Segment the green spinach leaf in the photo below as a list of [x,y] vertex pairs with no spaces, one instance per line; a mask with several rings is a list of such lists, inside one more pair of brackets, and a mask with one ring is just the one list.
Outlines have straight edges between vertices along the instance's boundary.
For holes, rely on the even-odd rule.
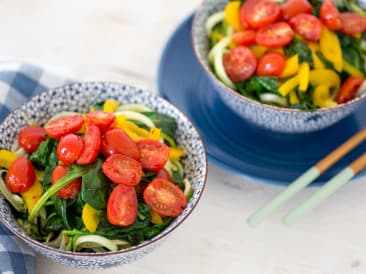
[[50,155],[56,146],[57,145],[57,141],[48,137],[45,141],[41,142],[38,148],[35,152],[31,154],[30,159],[33,164],[39,168],[40,168],[44,169],[48,164]]
[[52,182],[52,174],[53,170],[57,167],[58,163],[56,148],[54,148],[49,157],[48,164],[45,169],[44,175],[42,183],[44,189],[48,189]]
[[169,136],[174,138],[176,133],[177,127],[177,123],[175,119],[167,115],[155,112],[142,112],[141,114],[145,115],[146,116],[151,119],[156,126],[156,127],[161,128],[161,130]]
[[309,48],[304,42],[300,40],[295,38],[289,45],[284,48],[286,56],[289,57],[298,54],[299,58],[299,62],[308,62],[313,68],[313,62],[311,50]]

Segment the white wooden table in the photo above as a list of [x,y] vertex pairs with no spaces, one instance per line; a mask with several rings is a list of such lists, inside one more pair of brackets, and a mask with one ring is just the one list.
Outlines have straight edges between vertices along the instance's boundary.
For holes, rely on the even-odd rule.
[[[283,188],[276,186],[267,185],[246,180],[210,164],[206,190],[195,212],[169,237],[152,253],[132,264],[100,271],[73,269],[54,263],[43,257],[37,255],[37,274],[67,273],[131,273],[135,274],[144,273],[204,273],[293,274],[343,274],[366,273],[366,178],[359,179],[340,190],[323,205],[291,227],[280,225],[280,217],[313,192],[314,188],[306,189],[258,227],[254,229],[247,226],[245,220],[248,215]],[[3,0],[0,4],[0,59],[21,60],[54,68],[60,73],[66,73],[81,80],[111,80],[144,87],[157,93],[156,78],[158,62],[164,45],[176,26],[199,5],[200,0],[173,1],[169,0],[141,1],[114,0],[72,1],[41,0],[25,1]]]

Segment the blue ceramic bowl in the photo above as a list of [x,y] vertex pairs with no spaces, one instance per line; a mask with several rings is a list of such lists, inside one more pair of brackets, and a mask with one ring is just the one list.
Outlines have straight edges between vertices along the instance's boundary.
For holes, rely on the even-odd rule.
[[209,65],[207,56],[209,51],[209,41],[206,35],[205,24],[207,18],[215,12],[222,11],[229,1],[227,0],[204,0],[194,15],[192,27],[192,42],[196,57],[208,78],[215,86],[215,90],[209,90],[206,92],[218,92],[221,98],[226,105],[241,117],[257,125],[274,131],[292,133],[301,133],[319,130],[327,127],[337,122],[353,112],[366,99],[366,93],[346,103],[330,108],[325,108],[313,111],[308,111],[284,108],[260,103],[244,96],[223,84],[214,74]]
[[183,161],[183,164],[187,179],[191,182],[194,193],[183,213],[174,220],[163,232],[151,239],[136,246],[114,252],[94,253],[87,253],[64,251],[47,246],[31,238],[23,232],[16,222],[9,205],[0,194],[0,221],[4,225],[18,237],[35,250],[53,260],[73,267],[92,268],[102,268],[129,263],[148,253],[185,220],[198,203],[204,189],[207,172],[207,161],[204,146],[197,131],[188,119],[175,107],[165,100],[146,91],[134,87],[112,83],[99,82],[79,83],[71,84],[44,92],[34,97],[11,113],[0,126],[0,147],[10,149],[20,129],[26,125],[24,119],[25,115],[39,124],[44,124],[50,117],[62,111],[77,111],[84,112],[88,111],[90,106],[97,102],[112,98],[121,103],[134,103],[143,104],[159,112],[175,118],[178,124],[177,137],[178,144],[185,150],[187,155]]

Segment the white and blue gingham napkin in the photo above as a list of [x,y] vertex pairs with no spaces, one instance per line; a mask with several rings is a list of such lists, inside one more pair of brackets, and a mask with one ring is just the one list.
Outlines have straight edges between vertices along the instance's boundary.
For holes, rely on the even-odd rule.
[[[0,62],[0,122],[2,122],[6,115],[17,106],[25,102],[29,98],[42,91],[65,84],[67,80],[39,67],[28,64],[16,62]],[[6,229],[0,225],[0,273],[5,274],[35,274],[36,272],[34,255],[31,249],[23,243]]]

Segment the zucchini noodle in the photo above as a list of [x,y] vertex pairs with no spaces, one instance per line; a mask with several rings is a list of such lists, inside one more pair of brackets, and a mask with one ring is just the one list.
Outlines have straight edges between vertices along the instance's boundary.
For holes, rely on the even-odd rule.
[[276,104],[280,106],[284,106],[284,107],[288,106],[287,99],[279,96],[275,94],[271,93],[264,93],[259,95],[261,101],[267,103],[272,104]]
[[133,111],[129,111],[125,110],[127,111],[120,111],[113,113],[117,116],[120,115],[124,115],[127,119],[131,120],[135,120],[140,122],[150,128],[155,127],[155,125],[152,121],[151,119],[150,119],[146,116],[138,112]]
[[143,105],[139,104],[125,104],[118,107],[117,106],[116,112],[122,111],[126,111],[143,112],[149,112],[153,111],[152,109]]
[[207,20],[205,26],[205,28],[207,35],[210,35],[214,26],[224,20],[224,11],[220,11],[220,12],[215,13],[210,16]]
[[25,208],[23,199],[18,195],[14,194],[8,190],[7,185],[6,187],[5,182],[3,179],[3,174],[6,173],[6,170],[0,170],[0,191],[9,203],[13,206],[16,211],[21,212],[25,212]]

